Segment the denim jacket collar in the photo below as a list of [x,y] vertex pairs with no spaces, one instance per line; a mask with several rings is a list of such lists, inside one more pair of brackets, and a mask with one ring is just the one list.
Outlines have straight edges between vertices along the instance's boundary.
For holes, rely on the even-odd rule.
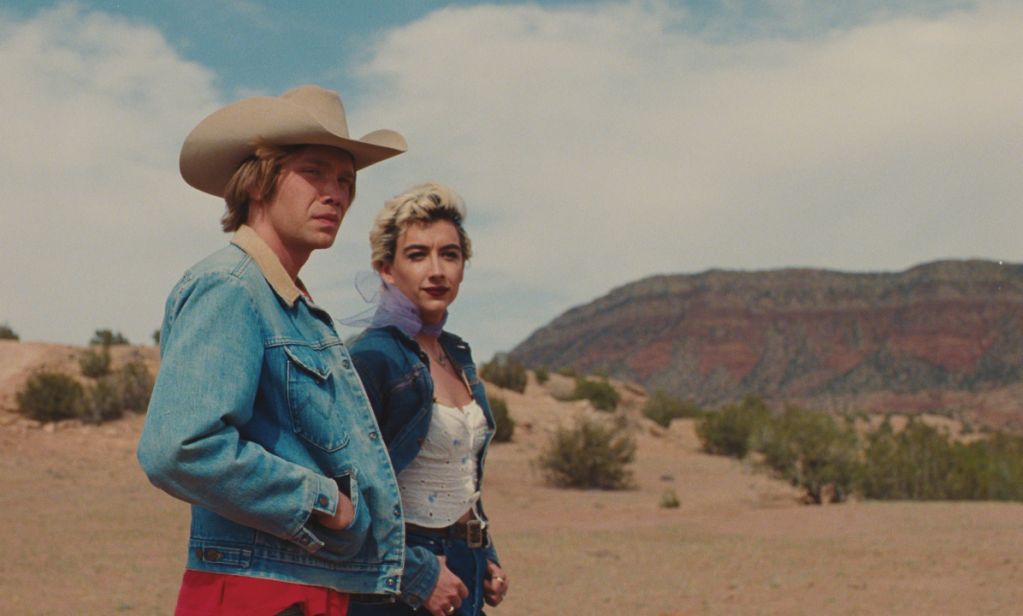
[[276,254],[252,228],[243,224],[235,233],[231,241],[251,257],[275,292],[292,307],[303,294],[299,286],[305,287],[299,278],[297,285],[284,268]]

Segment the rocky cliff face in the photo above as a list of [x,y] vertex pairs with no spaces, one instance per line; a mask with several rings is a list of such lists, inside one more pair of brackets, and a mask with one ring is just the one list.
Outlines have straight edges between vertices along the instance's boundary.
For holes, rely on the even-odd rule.
[[711,271],[694,275],[657,276],[626,285],[589,304],[568,311],[515,348],[511,354],[528,366],[572,367],[581,372],[597,370],[709,406],[732,401],[751,391],[773,400],[791,400],[842,410],[973,410],[1023,416],[1023,401],[1005,391],[1019,386],[1023,375],[1023,265],[978,261],[940,261],[897,273],[856,274],[806,269],[749,272]]

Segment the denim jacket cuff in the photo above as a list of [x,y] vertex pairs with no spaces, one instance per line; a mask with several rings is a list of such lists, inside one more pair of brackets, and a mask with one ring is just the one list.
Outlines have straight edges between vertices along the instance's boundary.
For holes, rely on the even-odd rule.
[[312,490],[308,491],[307,508],[309,512],[303,525],[292,539],[296,543],[311,553],[317,551],[325,545],[309,528],[311,522],[313,522],[317,514],[332,516],[337,510],[340,492],[336,483],[331,479],[318,475],[314,475],[314,486]]
[[418,609],[427,599],[437,584],[440,572],[439,561],[435,555],[422,548],[412,548],[406,547],[406,551],[415,550],[420,553],[415,556],[425,556],[425,559],[419,558],[410,558],[406,552],[405,570],[402,577],[399,598],[414,609]]

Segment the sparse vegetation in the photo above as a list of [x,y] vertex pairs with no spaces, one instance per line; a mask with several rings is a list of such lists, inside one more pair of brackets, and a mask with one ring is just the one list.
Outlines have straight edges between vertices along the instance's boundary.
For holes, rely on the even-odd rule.
[[757,447],[764,428],[771,417],[770,412],[762,399],[754,395],[748,395],[739,403],[725,406],[718,410],[709,412],[697,423],[697,434],[701,438],[705,452],[742,458]]
[[11,340],[18,341],[21,339],[16,332],[11,328],[9,324],[5,323],[0,325],[0,340]]
[[574,391],[569,399],[576,400],[585,399],[590,401],[597,410],[611,413],[615,410],[620,399],[620,394],[606,379],[594,380],[581,377],[576,379]]
[[80,417],[85,407],[85,391],[81,384],[69,375],[58,372],[43,370],[35,373],[27,381],[24,387],[16,396],[20,413],[31,419],[43,422],[49,422]]
[[681,502],[675,490],[670,488],[663,493],[660,502],[660,507],[669,509],[678,508],[681,506]]
[[100,423],[117,419],[123,416],[124,410],[116,386],[110,377],[101,377],[89,389],[82,419],[91,423]]
[[948,433],[913,418],[902,431],[894,430],[891,415],[862,439],[854,429],[854,421],[841,422],[826,414],[793,407],[774,413],[756,396],[747,396],[741,403],[710,412],[698,423],[697,430],[706,451],[741,458],[752,452],[760,453],[765,465],[793,484],[804,489],[810,502],[840,502],[853,492],[868,498],[886,500],[1002,500],[1023,501],[1023,437],[992,431],[988,437],[968,443],[959,442]]
[[97,379],[108,375],[110,371],[111,358],[109,346],[105,345],[96,350],[91,348],[84,351],[79,355],[78,362],[83,376]]
[[115,372],[109,377],[117,392],[120,404],[124,410],[139,413],[146,412],[155,382],[154,378],[140,357],[135,357]]
[[549,379],[550,374],[549,369],[545,366],[541,366],[534,370],[534,375],[538,383],[542,384],[546,383]]
[[500,397],[495,397],[488,395],[488,402],[495,421],[496,427],[493,439],[496,442],[508,442],[512,440],[515,428],[515,422],[510,416],[506,400]]
[[577,378],[578,374],[576,370],[570,366],[563,366],[556,371],[559,375],[571,378]]
[[105,346],[107,347],[115,345],[130,345],[128,339],[119,332],[114,332],[109,329],[103,329],[101,330],[96,330],[92,338],[89,342],[90,346]]
[[701,407],[692,402],[672,397],[661,391],[657,391],[649,399],[642,410],[643,415],[664,427],[669,427],[672,420],[684,418],[701,418],[704,413]]
[[826,492],[831,502],[841,502],[854,488],[859,466],[860,443],[857,433],[849,426],[841,427],[832,415],[790,407],[764,425],[758,449],[764,456],[765,463],[793,485],[804,489],[812,503],[823,504]]
[[552,436],[545,449],[537,460],[537,466],[546,473],[548,481],[557,486],[590,489],[621,489],[627,487],[631,480],[631,472],[626,467],[635,459],[636,441],[629,434],[604,423],[582,418],[571,428],[561,427]]
[[485,363],[480,367],[479,376],[485,380],[499,387],[521,393],[525,391],[527,380],[526,371],[522,364],[505,353],[497,353],[490,361]]

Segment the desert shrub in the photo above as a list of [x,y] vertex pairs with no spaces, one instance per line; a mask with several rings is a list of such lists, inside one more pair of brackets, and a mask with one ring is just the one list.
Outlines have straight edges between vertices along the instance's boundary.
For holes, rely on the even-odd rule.
[[678,508],[681,506],[681,502],[675,490],[670,488],[663,493],[660,502],[660,507],[665,508]]
[[85,393],[82,385],[73,378],[63,373],[48,371],[38,371],[27,380],[23,389],[17,393],[16,397],[20,413],[36,421],[49,422],[80,417],[83,413],[85,401]]
[[664,427],[668,427],[672,420],[683,418],[699,418],[704,414],[703,410],[694,403],[669,396],[665,392],[658,391],[653,394],[644,406],[643,415]]
[[99,423],[117,419],[123,416],[123,408],[117,387],[111,377],[104,377],[99,379],[89,388],[84,407],[83,419],[93,423]]
[[967,444],[954,442],[947,435],[932,427],[917,421],[911,421],[901,433],[895,433],[887,421],[869,435],[860,484],[864,495],[869,498],[888,500],[1023,500],[1023,437],[996,432],[989,438]]
[[559,375],[571,378],[578,378],[578,373],[574,368],[570,366],[564,366],[555,371]]
[[631,472],[625,467],[635,459],[636,441],[627,433],[608,425],[581,417],[572,428],[561,427],[551,437],[546,447],[535,464],[546,473],[548,481],[557,486],[590,489],[621,489],[627,487],[631,479]]
[[123,336],[120,332],[114,332],[108,329],[96,330],[93,337],[89,343],[92,346],[130,345],[130,343],[127,338]]
[[758,445],[764,429],[771,418],[771,414],[763,400],[756,395],[748,395],[739,403],[725,406],[717,410],[708,412],[697,422],[697,433],[702,442],[705,452],[742,458]]
[[110,371],[111,358],[109,346],[102,346],[99,350],[91,349],[84,350],[79,356],[78,361],[83,376],[90,378],[99,378],[107,375]]
[[485,363],[480,367],[479,376],[494,385],[521,393],[525,391],[527,380],[526,371],[522,364],[505,353],[497,353],[490,361]]
[[161,333],[161,329],[157,329],[153,332],[152,337],[155,345],[158,346],[160,345]]
[[542,366],[534,370],[534,374],[536,378],[538,383],[542,384],[546,383],[549,379],[550,374],[549,370],[546,366]]
[[859,470],[859,438],[855,430],[848,426],[840,426],[833,416],[824,413],[805,410],[797,407],[791,407],[778,416],[773,416],[764,424],[757,448],[764,456],[764,463],[793,485],[805,489],[811,501],[818,504],[822,503],[826,492],[830,487],[830,501],[839,503],[854,489]]
[[620,399],[620,396],[616,389],[605,379],[601,380],[593,380],[585,378],[577,378],[575,382],[575,387],[570,399],[576,400],[585,399],[590,401],[597,410],[607,412],[611,412],[615,410]]
[[495,421],[496,427],[493,440],[497,442],[511,442],[515,427],[515,422],[510,416],[506,400],[502,398],[488,395],[488,402]]
[[125,410],[143,414],[147,409],[155,381],[142,359],[133,359],[112,374],[109,378],[116,390],[121,407]]
[[17,341],[21,339],[7,323],[3,324],[0,324],[0,340],[12,340]]

